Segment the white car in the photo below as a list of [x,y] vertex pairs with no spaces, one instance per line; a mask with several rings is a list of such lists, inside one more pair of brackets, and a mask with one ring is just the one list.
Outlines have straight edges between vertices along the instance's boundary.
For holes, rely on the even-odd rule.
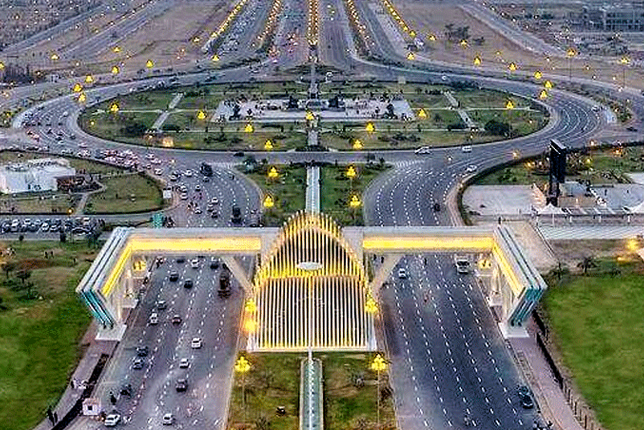
[[407,273],[405,269],[406,268],[400,268],[398,271],[398,278],[401,279],[407,279]]
[[152,313],[149,318],[149,323],[150,325],[154,325],[158,324],[158,314],[156,313]]
[[190,362],[188,358],[183,358],[180,360],[179,367],[180,368],[188,368],[190,364]]
[[431,148],[427,146],[422,146],[424,147],[421,147],[416,150],[415,149],[415,154],[427,154],[431,152]]
[[462,147],[462,152],[464,153],[468,153],[472,152],[472,146],[470,145],[466,145]]
[[466,168],[466,172],[468,173],[472,173],[476,171],[477,170],[477,166],[473,164],[471,164]]
[[106,418],[104,423],[106,427],[115,427],[119,422],[121,418],[122,417],[118,414],[114,413],[113,414],[109,414]]
[[192,170],[189,169],[185,171],[184,175],[187,177],[192,177],[193,175],[193,174]]
[[199,267],[199,262],[198,258],[193,258],[195,259],[190,260],[190,264],[193,269],[198,269]]
[[202,347],[202,339],[198,337],[196,337],[192,339],[191,344],[191,348],[196,349],[198,349]]
[[183,193],[180,195],[180,199],[182,200],[186,200],[188,199],[188,195],[187,193]]
[[162,419],[162,424],[165,425],[172,425],[174,422],[174,417],[172,413],[165,413]]

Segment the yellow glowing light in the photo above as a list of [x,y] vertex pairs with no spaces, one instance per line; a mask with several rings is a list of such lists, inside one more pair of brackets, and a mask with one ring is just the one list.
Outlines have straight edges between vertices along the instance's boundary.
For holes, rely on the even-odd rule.
[[414,30],[411,30],[409,33],[410,37],[415,38],[417,34]]
[[149,69],[153,68],[154,66],[154,62],[150,59],[148,59],[145,64],[145,67]]
[[264,146],[264,149],[268,151],[274,149],[274,146],[270,139],[268,140],[267,140]]
[[345,173],[348,178],[351,179],[355,178],[357,176],[357,172],[354,166],[350,165],[351,166],[348,166],[346,173]]
[[266,196],[263,202],[263,206],[268,209],[274,207],[274,202],[273,198],[269,195],[267,196]]
[[546,89],[550,89],[553,88],[553,83],[551,81],[547,80],[544,82],[544,86]]
[[518,159],[520,155],[518,151],[513,149],[512,154],[513,159]]
[[370,133],[375,131],[375,127],[373,123],[372,122],[368,122],[366,125],[365,130]]
[[511,100],[507,100],[506,105],[505,103],[505,108],[509,110],[514,109],[515,107],[515,105],[513,101]]
[[56,61],[60,59],[59,58],[58,54],[54,53],[50,56],[50,58],[52,61]]
[[73,86],[72,91],[78,93],[82,91],[83,90],[83,86],[79,83],[77,83]]
[[174,141],[172,136],[164,136],[162,139],[161,145],[162,147],[169,148],[174,147]]
[[423,108],[421,108],[418,112],[418,117],[422,119],[423,119],[427,118],[427,114]]
[[252,299],[250,299],[246,301],[245,307],[245,311],[248,313],[255,313],[257,310],[257,306],[254,300]]
[[534,78],[538,80],[542,78],[542,72],[538,70],[534,72]]
[[624,65],[626,65],[630,63],[630,61],[629,57],[625,56],[624,56],[620,59],[620,63]]
[[409,52],[407,55],[407,59],[410,60],[414,60],[415,58],[415,54],[413,52]]
[[118,103],[115,102],[111,104],[109,110],[113,113],[117,113],[119,111],[119,107]]
[[353,209],[355,209],[361,206],[361,202],[358,196],[356,195],[352,195],[349,202],[349,206]]
[[95,126],[96,122],[95,124],[95,120],[90,120],[89,124],[91,125],[89,126]]
[[197,119],[200,120],[205,120],[206,118],[206,114],[203,110],[199,110],[197,114]]
[[370,366],[371,370],[378,372],[381,372],[386,370],[387,366],[387,364],[383,357],[379,354],[377,354],[372,362]]
[[368,313],[373,314],[377,312],[378,311],[378,307],[376,302],[370,295],[367,300],[365,304],[365,311]]
[[120,71],[119,67],[115,65],[115,66],[112,67],[111,72],[114,75],[116,75],[120,73]]
[[353,149],[356,150],[361,150],[363,148],[363,144],[362,143],[359,139],[356,139],[353,144]]
[[464,40],[461,40],[459,44],[460,44],[461,47],[465,48],[469,45],[468,44],[467,40],[463,39]]
[[567,57],[571,58],[577,55],[577,51],[574,48],[570,47],[568,49],[566,53]]
[[279,173],[274,165],[269,170],[267,176],[271,179],[276,179],[279,175]]
[[544,100],[548,97],[548,94],[546,90],[544,89],[543,88],[539,94],[539,99]]
[[474,56],[473,64],[476,66],[480,66],[482,64],[482,60],[481,60],[480,56],[476,56],[475,58]]
[[86,101],[86,94],[83,92],[81,92],[78,96],[77,101],[80,103],[85,103]]
[[436,41],[437,39],[435,35],[433,34],[429,34],[428,39],[430,41]]
[[119,46],[115,46],[112,50],[114,53],[118,53],[121,52],[121,48]]
[[94,82],[94,79],[92,75],[88,74],[89,75],[86,75],[85,79],[85,83],[90,84]]
[[248,123],[245,127],[243,132],[250,133],[254,132],[254,128],[252,124]]
[[220,59],[218,55],[216,54],[214,54],[211,59],[212,62],[216,62],[220,61]]
[[5,69],[5,65],[4,63],[0,61],[0,70],[4,70]]
[[508,69],[512,72],[516,71],[517,69],[517,65],[513,62],[512,62],[508,65]]
[[234,366],[234,369],[236,372],[244,374],[250,371],[251,366],[247,359],[245,357],[241,356],[240,356],[238,360],[236,362]]
[[315,119],[315,118],[314,114],[310,111],[307,111],[305,117],[305,118],[307,121],[311,121]]

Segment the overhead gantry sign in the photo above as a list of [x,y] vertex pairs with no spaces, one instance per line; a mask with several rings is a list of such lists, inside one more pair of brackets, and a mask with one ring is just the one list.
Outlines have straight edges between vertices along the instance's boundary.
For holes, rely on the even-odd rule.
[[[120,340],[125,330],[124,310],[137,306],[141,282],[149,273],[155,256],[211,255],[222,258],[244,290],[248,301],[244,317],[244,326],[249,332],[249,348],[257,350],[302,350],[312,346],[317,349],[367,350],[375,348],[372,324],[380,287],[403,255],[427,253],[474,253],[486,262],[476,272],[485,279],[488,302],[500,310],[500,326],[505,336],[525,336],[524,324],[546,289],[546,284],[506,227],[348,227],[341,229],[328,217],[322,214],[297,214],[282,228],[200,228],[148,229],[116,228],[76,289],[99,325],[98,338]],[[241,267],[235,256],[251,256],[257,259],[257,271],[251,276]],[[368,280],[363,261],[375,255],[383,257],[372,278]],[[310,320],[318,325],[312,327],[303,325]],[[278,293],[283,295],[282,299],[276,299]]]

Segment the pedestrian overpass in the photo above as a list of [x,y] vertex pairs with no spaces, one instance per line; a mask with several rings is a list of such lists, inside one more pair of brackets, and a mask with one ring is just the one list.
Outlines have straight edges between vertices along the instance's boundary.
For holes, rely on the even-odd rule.
[[[548,286],[519,246],[510,230],[502,225],[491,227],[340,227],[325,214],[297,213],[281,228],[176,228],[170,229],[116,228],[75,290],[90,310],[99,327],[97,338],[120,340],[126,328],[125,311],[138,305],[142,282],[149,274],[157,256],[205,255],[221,257],[244,290],[246,302],[244,307],[243,328],[247,333],[247,349],[257,351],[303,351],[310,347],[314,350],[375,350],[373,322],[377,317],[379,290],[403,255],[430,253],[475,253],[478,262],[476,271],[490,305],[496,308],[501,329],[506,337],[527,335],[523,325]],[[253,273],[248,273],[236,259],[240,256],[254,256],[256,264]],[[365,262],[379,256],[381,263],[369,275]]]

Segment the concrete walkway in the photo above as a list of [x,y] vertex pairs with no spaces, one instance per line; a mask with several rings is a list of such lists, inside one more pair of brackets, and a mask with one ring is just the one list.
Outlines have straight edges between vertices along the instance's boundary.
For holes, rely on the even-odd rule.
[[314,167],[307,167],[307,185],[306,192],[305,209],[307,213],[320,213],[320,168],[316,166]]
[[528,326],[529,338],[512,338],[508,340],[515,354],[520,367],[534,391],[541,409],[544,419],[553,423],[555,430],[584,430],[577,420],[567,402],[536,342],[536,330],[534,322],[530,318]]
[[644,238],[644,226],[612,225],[586,225],[564,226],[554,226],[540,224],[538,228],[547,240],[575,240],[590,239],[597,240],[602,239],[606,240],[619,239],[631,239],[639,236]]
[[168,109],[163,111],[160,115],[155,121],[150,129],[156,130],[160,130],[163,125],[167,119],[170,113],[170,111],[175,109],[184,95],[183,93],[177,93],[174,97],[170,102],[168,106]]
[[471,129],[477,126],[471,118],[470,118],[468,114],[464,109],[460,108],[459,103],[450,91],[446,91],[443,93],[447,99],[452,107],[456,110],[461,119],[466,125],[466,126]]

